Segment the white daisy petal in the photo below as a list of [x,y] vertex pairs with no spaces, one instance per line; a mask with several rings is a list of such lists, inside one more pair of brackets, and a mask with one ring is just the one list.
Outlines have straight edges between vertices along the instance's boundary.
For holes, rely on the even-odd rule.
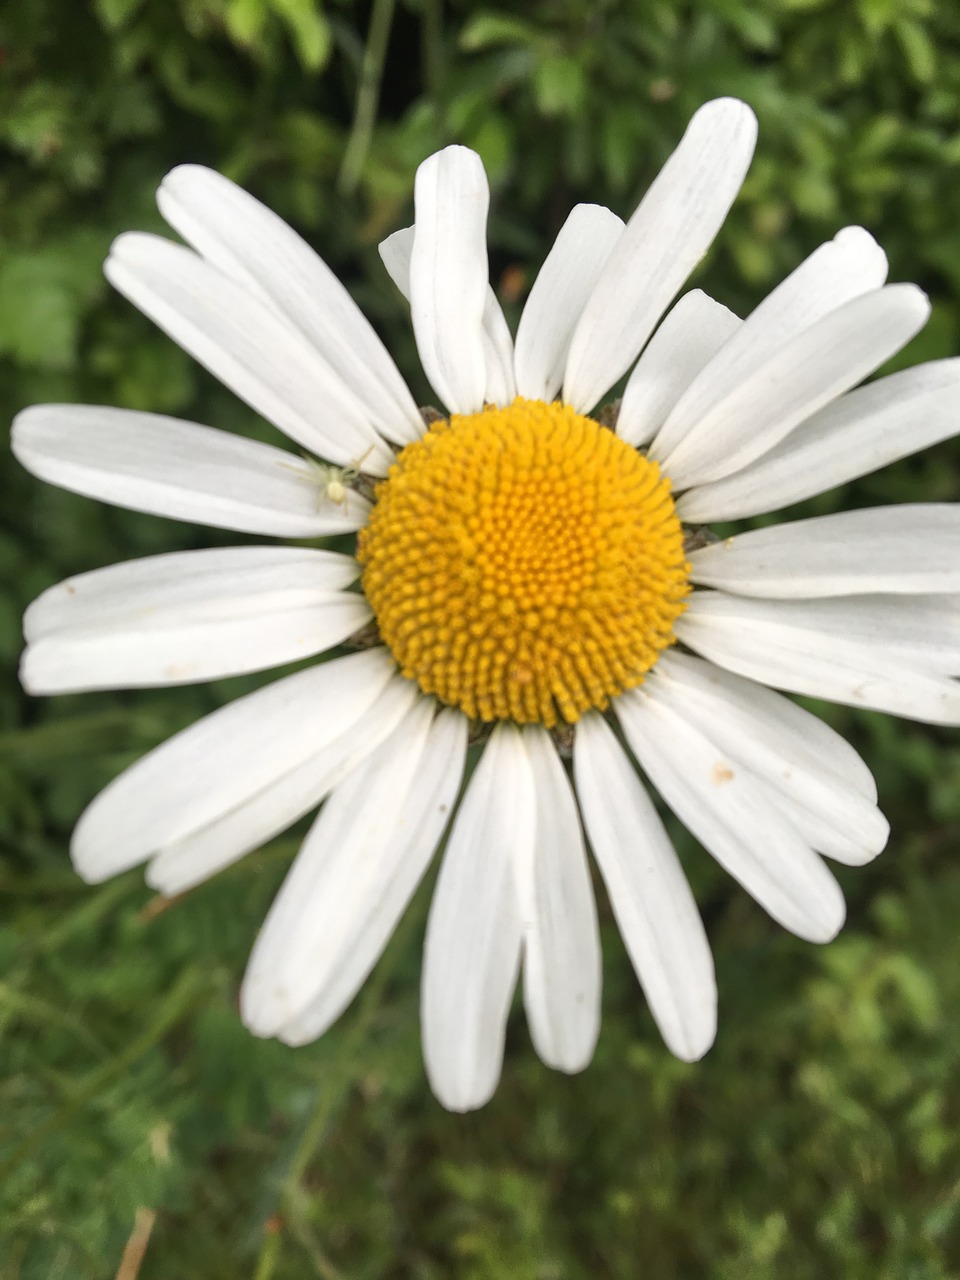
[[[801,600],[740,600],[724,595],[721,599],[732,600],[733,613],[751,624],[775,624],[797,634],[797,644],[804,643],[801,633],[813,633],[827,641],[833,639],[858,649],[874,650],[880,655],[932,673],[960,675],[960,595],[912,595],[906,608],[903,595],[862,595],[840,598]],[[719,615],[727,614],[726,606],[708,599],[705,604]],[[698,612],[703,606],[698,593]]]
[[860,295],[879,289],[887,278],[887,260],[882,250],[862,227],[847,227],[832,240],[818,248],[766,297],[722,348],[722,353],[705,365],[676,404],[653,443],[651,454],[658,459],[666,458],[696,426],[704,416],[740,386],[755,376],[782,348],[828,314]]
[[[513,346],[506,320],[492,287],[487,284],[482,315],[482,336],[485,372],[484,401],[500,405],[508,404],[517,393],[513,370]],[[414,237],[414,226],[398,230],[379,244],[379,252],[389,275],[405,299],[410,300],[410,266]]]
[[486,227],[489,193],[484,168],[477,154],[462,146],[451,146],[425,160],[418,169],[415,182],[415,222],[410,264],[410,296],[412,321],[423,369],[438,396],[451,412],[468,413],[482,410],[486,379],[486,361],[483,337],[483,318],[488,286]]
[[[873,860],[884,848],[889,835],[889,827],[885,819],[881,822],[876,819],[879,811],[875,810],[871,823],[869,840],[865,840],[861,831],[849,831],[849,824],[853,817],[852,810],[819,808],[812,807],[806,794],[799,799],[794,788],[787,792],[780,788],[768,785],[765,779],[758,777],[757,781],[775,808],[811,848],[833,861],[852,866],[861,866]],[[848,826],[848,831],[841,830],[841,825]]]
[[531,1036],[539,1057],[550,1066],[569,1072],[581,1071],[592,1058],[600,1026],[601,958],[597,912],[573,790],[550,737],[542,727],[527,727],[523,732],[536,798],[535,836],[531,861],[521,868],[520,885],[524,932],[523,989]]
[[[925,325],[930,309],[926,296],[914,285],[893,285],[856,298],[821,319],[772,355],[753,375],[737,385],[724,397],[709,404],[674,448],[662,454],[660,444],[654,452],[677,489],[719,480],[752,462],[784,439],[794,427],[856,384],[904,346]],[[687,398],[675,410],[678,416]],[[723,348],[715,359],[723,361]]]
[[619,696],[614,707],[632,750],[668,805],[708,851],[780,925],[811,942],[831,941],[843,924],[845,909],[842,893],[827,866],[779,813],[766,790],[748,769],[738,766],[697,728],[645,687]]
[[485,368],[484,402],[504,407],[513,401],[517,393],[514,371],[514,355],[513,342],[507,322],[499,302],[492,288],[488,285],[485,298],[482,322]]
[[378,251],[387,273],[406,301],[410,301],[410,267],[414,238],[414,226],[409,226],[398,230],[379,243]]
[[664,319],[642,353],[627,383],[621,403],[616,426],[617,434],[629,444],[636,446],[645,444],[655,436],[687,387],[742,324],[734,313],[699,290],[694,290],[681,297]]
[[325,551],[291,547],[256,546],[175,552],[117,564],[75,576],[41,594],[26,610],[23,622],[25,639],[31,642],[65,629],[120,624],[151,615],[155,609],[188,609],[210,597],[211,593],[256,592],[267,588],[338,592],[351,585],[360,574],[360,566],[352,556]]
[[488,742],[462,800],[447,846],[430,911],[425,941],[421,1002],[423,1049],[427,1073],[436,1096],[449,1110],[464,1111],[480,1107],[492,1095],[501,1071],[507,1017],[519,968],[522,934],[517,868],[531,859],[535,828],[535,794],[533,777],[521,733],[513,726],[501,720]]
[[181,165],[167,175],[158,191],[157,202],[166,221],[210,262],[272,302],[280,313],[297,327],[363,405],[374,427],[385,437],[403,446],[422,436],[423,423],[409,390],[374,330],[342,284],[310,246],[279,217],[220,173],[197,165]]
[[315,471],[307,461],[274,447],[203,426],[162,416],[106,407],[52,404],[30,407],[19,414],[13,423],[12,450],[23,466],[35,476],[74,492],[135,510],[236,531],[295,538],[317,537],[356,530],[366,524],[371,504],[352,491],[343,504],[333,503],[320,492]]
[[189,250],[150,234],[128,233],[115,240],[103,271],[113,286],[228,387],[291,438],[312,451],[341,465],[363,461],[363,471],[384,477],[395,456],[370,423],[364,406],[304,337],[274,306]]
[[318,752],[361,720],[393,675],[393,663],[382,649],[373,649],[308,668],[240,698],[214,712],[167,740],[117,777],[89,804],[74,832],[71,850],[76,869],[87,881],[98,882],[138,864],[156,850],[186,836],[223,815]]
[[21,667],[23,686],[34,694],[192,683],[268,668],[315,655],[346,639],[368,622],[373,614],[362,596],[331,588],[327,583],[359,571],[350,567],[351,558],[298,548],[246,547],[175,553],[112,566],[71,578],[43,593],[25,614],[24,629],[28,644]]
[[574,742],[574,772],[577,794],[591,845],[605,883],[616,920],[653,1015],[669,1049],[687,1062],[699,1059],[712,1044],[716,1034],[717,996],[712,956],[696,904],[676,854],[658,816],[633,767],[602,717],[592,712],[578,722]]
[[563,400],[579,411],[588,412],[632,364],[665,310],[711,244],[737,194],[753,154],[756,137],[756,119],[748,106],[734,99],[720,99],[704,105],[693,117],[681,142],[654,181],[611,252],[573,334],[563,384]]
[[363,938],[352,942],[344,951],[343,962],[334,985],[319,995],[301,1017],[283,1027],[281,1038],[291,1044],[302,1044],[319,1036],[352,998],[367,975],[372,950],[382,951],[381,935],[389,936],[435,852],[454,806],[462,778],[466,752],[466,724],[456,712],[446,710],[438,717],[420,763],[420,775],[396,824],[398,829],[407,833],[403,849],[393,848],[388,856],[399,868],[395,877],[375,901],[375,913],[367,923]]
[[850,744],[826,723],[791,700],[750,680],[743,679],[722,668],[672,648],[658,658],[656,671],[683,683],[685,696],[712,700],[719,714],[735,717],[742,724],[751,726],[806,771],[818,770],[833,778],[838,786],[856,791],[873,804],[877,801],[877,785],[867,765]]
[[824,629],[818,622],[817,608],[822,602],[787,603],[700,592],[691,597],[687,610],[675,625],[677,638],[704,657],[740,675],[790,691],[855,706],[872,708],[920,721],[941,724],[960,724],[960,685],[931,669],[911,667],[894,647],[888,648],[874,639],[853,638]]
[[781,599],[883,593],[907,595],[960,592],[960,505],[926,503],[862,509],[806,519],[750,531],[690,553],[692,581],[736,594]]
[[889,825],[872,798],[857,786],[852,786],[833,768],[831,755],[848,753],[865,770],[856,754],[836,734],[827,755],[819,755],[816,748],[826,736],[814,727],[822,722],[782,698],[688,655],[664,653],[646,684],[647,691],[687,720],[738,766],[746,766],[771,789],[782,813],[818,851],[847,862],[865,863],[883,851],[889,835]]
[[146,871],[146,882],[165,895],[177,894],[200,883],[278,835],[311,810],[384,740],[417,700],[417,688],[411,681],[395,676],[357,723],[351,723],[346,731],[254,793],[246,797],[211,822],[160,849]]
[[560,390],[574,328],[609,256],[624,228],[623,220],[602,205],[581,204],[574,207],[561,229],[534,282],[521,315],[517,333],[515,359],[518,392],[524,397],[549,402],[556,398]]
[[241,992],[244,1021],[259,1035],[277,1035],[292,1045],[315,1039],[341,1014],[375,964],[429,864],[450,815],[461,780],[466,752],[466,719],[444,710],[434,721],[431,703],[422,698],[379,748],[330,795],[272,906],[254,949]]
[[778,509],[823,492],[960,433],[957,404],[960,399],[960,359],[946,359],[904,370],[852,391],[813,415],[763,457],[727,478],[686,492],[677,503],[678,516],[687,521],[727,520],[760,514]]

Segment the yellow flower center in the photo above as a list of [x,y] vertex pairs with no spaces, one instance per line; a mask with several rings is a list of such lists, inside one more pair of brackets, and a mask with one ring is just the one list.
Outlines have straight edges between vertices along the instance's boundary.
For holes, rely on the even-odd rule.
[[572,723],[590,708],[604,709],[623,690],[638,685],[664,648],[674,641],[673,625],[685,606],[688,582],[681,525],[659,468],[605,427],[565,406],[517,398],[511,405],[434,423],[422,439],[406,447],[376,490],[373,512],[357,543],[364,590],[384,640],[405,676],[416,680],[422,690],[474,718],[554,725],[560,717]]

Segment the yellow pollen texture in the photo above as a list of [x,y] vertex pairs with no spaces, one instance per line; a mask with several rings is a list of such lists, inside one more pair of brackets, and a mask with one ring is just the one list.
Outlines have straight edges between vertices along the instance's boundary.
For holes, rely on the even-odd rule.
[[664,648],[674,641],[673,627],[689,589],[681,525],[658,467],[605,428],[565,406],[517,398],[511,405],[434,423],[421,440],[406,447],[376,490],[373,512],[357,541],[363,587],[385,642],[405,676],[472,718],[553,725],[560,719],[573,723],[589,708],[603,709],[621,691],[639,684]]

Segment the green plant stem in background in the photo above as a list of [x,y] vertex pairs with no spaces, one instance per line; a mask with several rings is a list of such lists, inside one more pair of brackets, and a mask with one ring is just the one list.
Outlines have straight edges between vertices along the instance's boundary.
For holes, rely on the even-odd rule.
[[338,179],[338,189],[342,195],[351,195],[357,187],[370,146],[375,125],[384,67],[396,0],[374,0],[367,41],[361,68],[353,123],[344,154]]
[[439,105],[445,89],[445,63],[443,45],[443,19],[442,8],[443,0],[422,0],[421,45],[421,55],[426,96],[433,102]]

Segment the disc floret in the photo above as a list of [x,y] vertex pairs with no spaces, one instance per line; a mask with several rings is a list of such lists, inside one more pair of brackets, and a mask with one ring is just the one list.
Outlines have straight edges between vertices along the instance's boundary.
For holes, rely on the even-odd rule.
[[426,692],[480,720],[553,725],[560,719],[573,723],[589,708],[604,709],[617,694],[638,684],[668,644],[689,588],[682,533],[667,481],[656,466],[606,428],[566,406],[517,398],[511,405],[434,422],[422,439],[406,447],[377,490],[369,524],[359,535],[358,556],[364,568],[362,583],[384,640],[403,672]]

